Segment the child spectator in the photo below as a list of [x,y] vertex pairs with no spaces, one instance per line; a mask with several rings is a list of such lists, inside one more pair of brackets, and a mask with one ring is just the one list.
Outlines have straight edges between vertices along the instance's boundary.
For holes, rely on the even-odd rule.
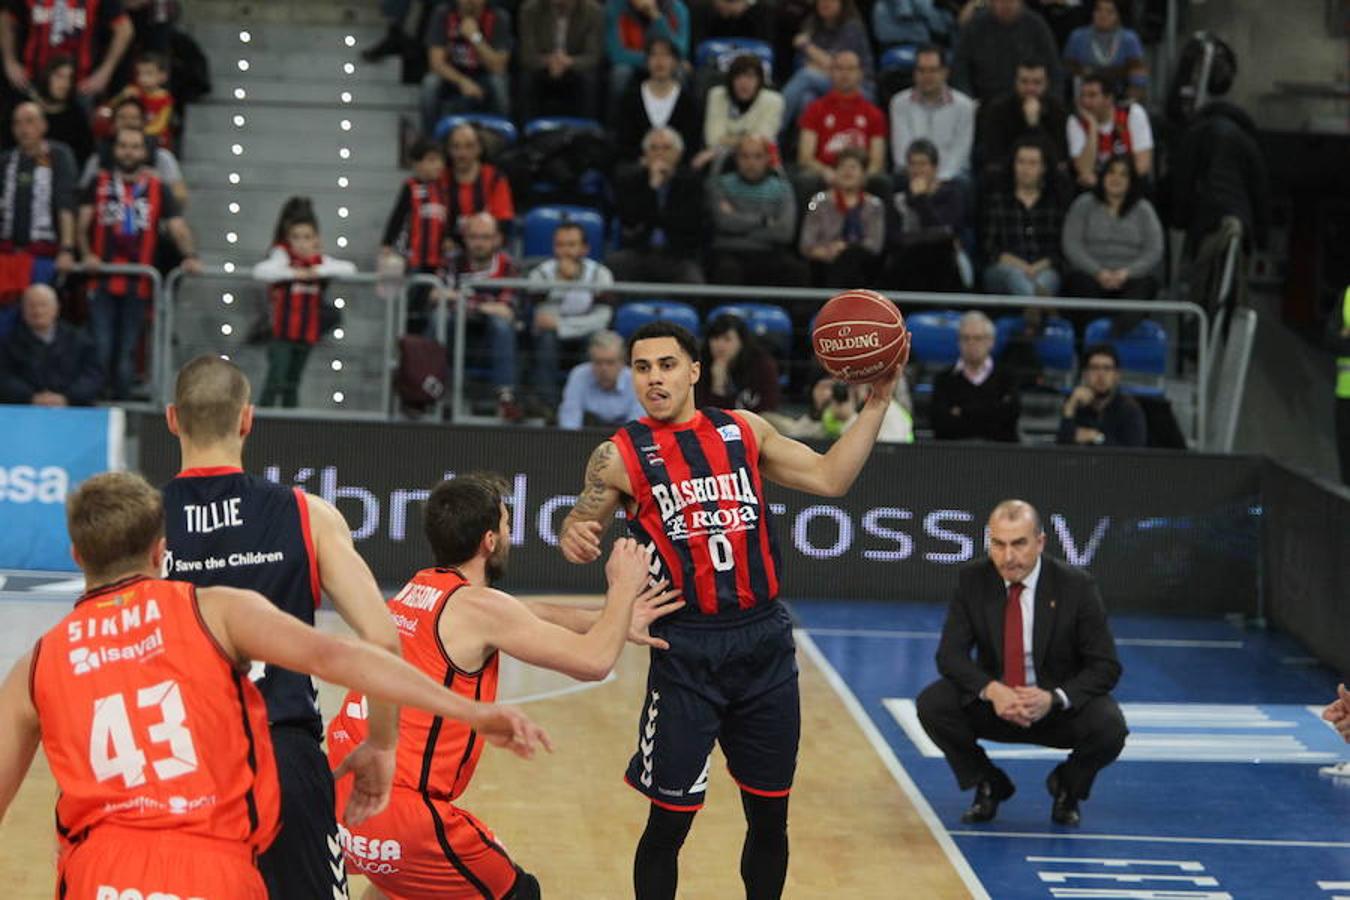
[[357,270],[353,263],[332,258],[322,253],[318,223],[309,198],[293,197],[284,205],[274,232],[274,242],[268,257],[254,266],[253,277],[268,284],[272,311],[273,339],[268,348],[268,372],[258,405],[294,408],[298,405],[298,389],[303,370],[312,349],[322,336],[321,315],[328,279],[334,276],[352,274]]
[[[413,177],[406,180],[386,224],[380,250],[382,272],[398,267],[408,274],[437,274],[445,268],[446,248],[449,239],[447,186],[444,180],[445,160],[443,148],[433,141],[423,138],[414,143],[409,153],[413,166]],[[427,285],[419,285],[410,292],[407,331],[421,335],[427,328]]]
[[173,96],[167,88],[169,78],[168,63],[165,55],[155,52],[144,52],[135,60],[135,77],[133,83],[124,88],[110,103],[109,107],[115,107],[118,102],[127,98],[136,98],[141,104],[146,113],[145,134],[157,141],[160,147],[172,149],[172,123],[174,108]]

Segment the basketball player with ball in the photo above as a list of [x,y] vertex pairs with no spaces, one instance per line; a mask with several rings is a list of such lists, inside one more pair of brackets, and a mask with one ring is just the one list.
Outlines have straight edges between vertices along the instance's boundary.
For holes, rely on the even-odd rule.
[[874,386],[854,425],[824,455],[783,435],[753,412],[695,408],[693,386],[701,376],[696,338],[677,324],[658,321],[642,326],[629,339],[629,359],[635,391],[647,415],[620,428],[591,454],[581,494],[563,526],[559,547],[570,562],[589,563],[601,558],[601,538],[622,504],[631,535],[649,551],[652,582],[665,579],[683,594],[685,607],[650,626],[654,644],[635,751],[624,779],[650,801],[648,821],[635,853],[634,878],[636,900],[673,900],[676,894],[679,851],[705,796],[713,742],[719,742],[739,791],[748,827],[740,867],[748,900],[781,897],[788,863],[787,809],[796,763],[801,721],[795,648],[789,616],[779,603],[780,565],[762,479],[820,496],[842,496],[855,481],[874,445],[892,391],[908,359],[910,338],[893,303],[872,291],[849,291],[830,300],[818,315],[812,339],[820,361],[834,376]]

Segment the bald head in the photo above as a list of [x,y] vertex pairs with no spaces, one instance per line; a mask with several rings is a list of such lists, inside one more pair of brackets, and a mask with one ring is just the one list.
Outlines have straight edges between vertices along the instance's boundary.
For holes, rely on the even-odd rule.
[[45,284],[32,284],[24,291],[21,302],[21,312],[24,323],[36,334],[47,334],[55,325],[59,316],[59,303],[57,294],[53,288]]
[[232,363],[214,355],[202,355],[188,362],[180,371],[176,380],[174,404],[177,420],[177,434],[194,444],[207,445],[238,436],[240,431],[241,416],[250,399],[250,385],[242,371]]
[[1000,502],[990,514],[990,524],[999,521],[1012,523],[1029,522],[1037,535],[1043,531],[1037,510],[1028,502],[1018,499],[1010,499]]
[[1037,511],[1032,505],[1022,500],[1010,499],[999,503],[991,514],[988,525],[989,557],[1002,578],[1009,583],[1023,582],[1037,566],[1045,544],[1045,538]]

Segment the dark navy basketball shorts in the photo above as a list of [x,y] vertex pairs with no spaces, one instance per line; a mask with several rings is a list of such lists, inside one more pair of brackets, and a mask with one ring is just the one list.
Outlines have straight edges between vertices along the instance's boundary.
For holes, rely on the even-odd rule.
[[677,621],[652,629],[670,644],[670,650],[652,649],[645,703],[639,718],[638,745],[624,779],[655,804],[675,810],[697,810],[704,804],[712,745],[720,742],[731,776],[744,791],[765,796],[786,796],[792,786],[800,735],[800,706],[795,648],[790,617],[780,603],[771,602],[761,612],[733,623]]

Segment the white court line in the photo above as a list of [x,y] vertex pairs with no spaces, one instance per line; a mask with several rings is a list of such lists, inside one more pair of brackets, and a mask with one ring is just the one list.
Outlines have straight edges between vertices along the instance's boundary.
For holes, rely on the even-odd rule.
[[506,697],[500,698],[502,702],[510,704],[521,704],[560,697],[600,687],[616,680],[617,676],[612,670],[602,680],[591,682],[582,682],[555,689],[517,697]]
[[1332,842],[1265,839],[1213,838],[1136,835],[1119,835],[1072,833],[1033,833],[969,830],[950,831],[951,836],[969,837],[1068,840],[1091,840],[1125,842],[1279,847],[1322,849],[1350,849],[1350,842]]
[[[1203,649],[1242,649],[1245,642],[1238,640],[1204,640],[1153,638],[1116,638],[1116,644],[1127,646]],[[940,632],[876,629],[824,628],[811,628],[806,630],[811,634],[820,636],[901,639],[940,639]]]
[[975,900],[990,900],[990,896],[978,879],[973,870],[895,754],[853,693],[804,629],[793,629],[799,647],[815,664],[871,744],[938,844]]

